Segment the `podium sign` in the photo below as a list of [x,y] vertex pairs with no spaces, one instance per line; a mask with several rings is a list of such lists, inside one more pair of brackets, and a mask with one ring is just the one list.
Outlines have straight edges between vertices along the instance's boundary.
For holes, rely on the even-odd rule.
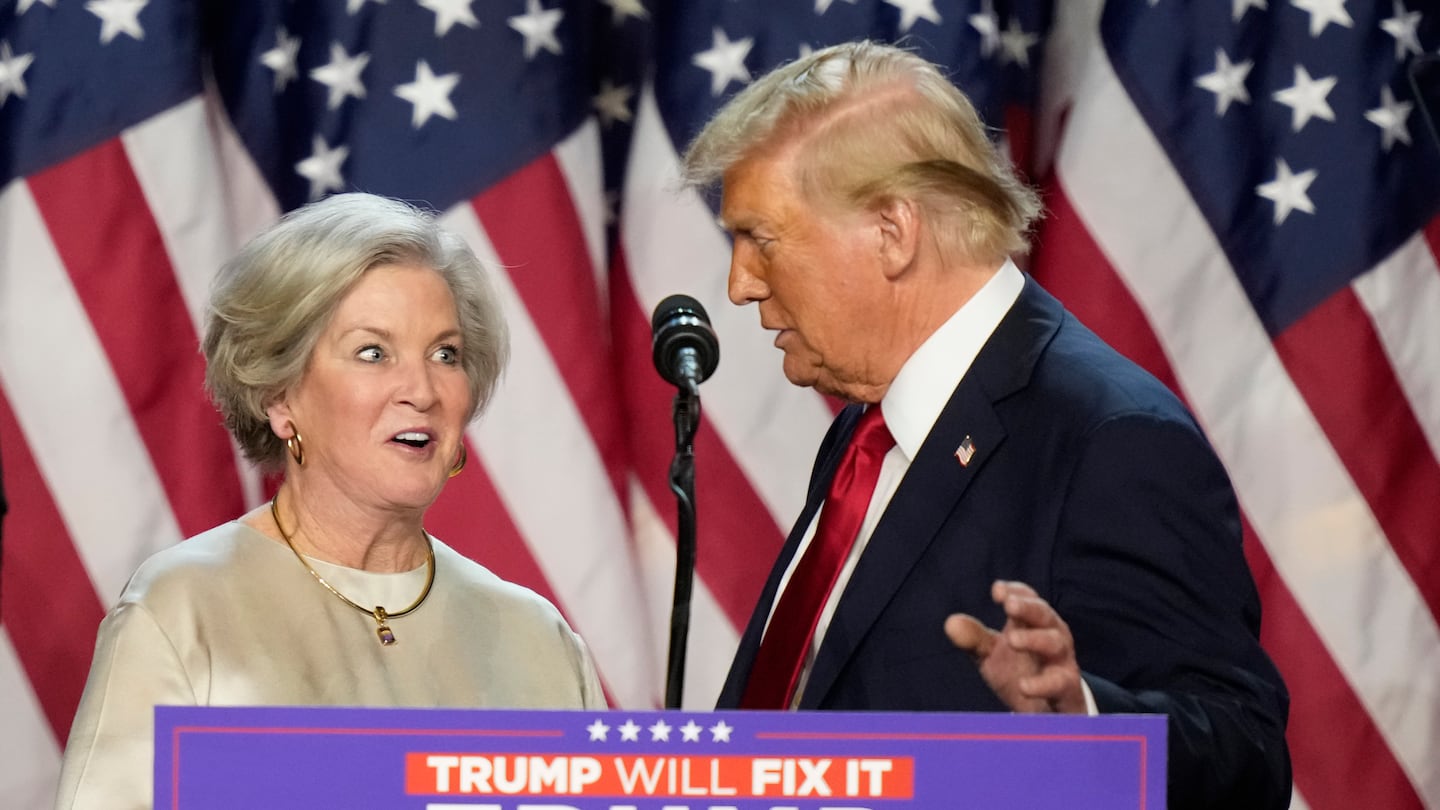
[[1082,810],[1163,809],[1166,725],[1163,716],[1076,716],[936,713],[520,711],[258,707],[156,707],[155,809],[194,810],[315,808],[449,810],[874,810],[882,808],[1015,808]]

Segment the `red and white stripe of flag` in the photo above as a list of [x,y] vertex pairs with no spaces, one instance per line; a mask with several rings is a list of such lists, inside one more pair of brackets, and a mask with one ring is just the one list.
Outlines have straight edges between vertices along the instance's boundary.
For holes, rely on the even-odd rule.
[[1265,604],[1263,639],[1286,679],[1293,699],[1289,731],[1299,807],[1440,807],[1440,682],[1429,674],[1440,671],[1440,530],[1434,505],[1440,492],[1440,278],[1432,241],[1422,234],[1271,342],[1207,225],[1111,69],[1098,40],[1098,3],[1062,4],[1051,61],[1047,123],[1065,122],[1058,135],[1048,199],[1053,226],[1043,232],[1035,271],[1080,317],[1174,383],[1197,414],[1231,474],[1247,521],[1249,557]]

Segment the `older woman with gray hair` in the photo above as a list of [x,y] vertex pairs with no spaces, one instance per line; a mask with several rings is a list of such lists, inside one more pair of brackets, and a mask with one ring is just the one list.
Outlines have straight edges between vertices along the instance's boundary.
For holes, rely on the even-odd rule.
[[424,513],[466,461],[462,432],[492,393],[507,356],[507,329],[478,259],[460,239],[440,228],[431,215],[399,202],[365,194],[344,194],[300,208],[248,244],[222,269],[212,295],[204,340],[208,387],[246,457],[285,476],[272,502],[154,555],[139,568],[100,627],[94,662],[66,749],[57,807],[147,808],[151,801],[154,705],[302,705],[602,708],[603,694],[586,647],[553,606],[532,592],[502,580],[424,531]]

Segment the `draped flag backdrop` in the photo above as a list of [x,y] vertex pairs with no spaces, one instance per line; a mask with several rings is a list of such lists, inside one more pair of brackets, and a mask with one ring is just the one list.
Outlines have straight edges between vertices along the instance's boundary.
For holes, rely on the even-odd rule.
[[674,551],[674,505],[664,479],[672,447],[668,389],[650,368],[648,312],[666,294],[686,291],[707,305],[723,344],[720,370],[703,386],[705,420],[698,436],[699,563],[685,705],[703,709],[716,694],[742,623],[795,511],[834,403],[788,384],[754,311],[726,303],[727,243],[707,199],[676,188],[677,153],[716,105],[767,68],[823,44],[862,37],[899,39],[949,69],[1044,191],[1049,212],[1027,266],[1083,319],[1174,387],[1194,408],[1233,476],[1247,523],[1247,551],[1265,602],[1264,640],[1290,684],[1297,808],[1440,808],[1440,224],[1440,156],[1405,74],[1413,59],[1440,46],[1440,0],[247,0],[0,0],[0,449],[8,504],[0,572],[0,797],[17,810],[47,807],[100,618],[144,556],[261,503],[266,487],[239,458],[204,395],[197,343],[209,278],[239,243],[287,210],[326,193],[355,188],[416,200],[439,210],[492,267],[514,335],[513,363],[491,408],[467,433],[472,462],[429,513],[428,527],[455,547],[554,600],[591,645],[612,703],[642,709],[660,704]]

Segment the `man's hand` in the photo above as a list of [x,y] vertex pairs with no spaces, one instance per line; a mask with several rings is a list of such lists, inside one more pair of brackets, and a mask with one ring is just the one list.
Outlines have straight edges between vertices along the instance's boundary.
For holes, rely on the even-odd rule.
[[992,585],[992,599],[1003,607],[1007,620],[1003,630],[997,633],[969,615],[953,614],[945,621],[945,632],[956,646],[971,653],[979,665],[981,675],[1003,702],[1018,712],[1086,713],[1086,703],[1071,633],[1067,625],[1049,604],[1024,583],[997,581]]

